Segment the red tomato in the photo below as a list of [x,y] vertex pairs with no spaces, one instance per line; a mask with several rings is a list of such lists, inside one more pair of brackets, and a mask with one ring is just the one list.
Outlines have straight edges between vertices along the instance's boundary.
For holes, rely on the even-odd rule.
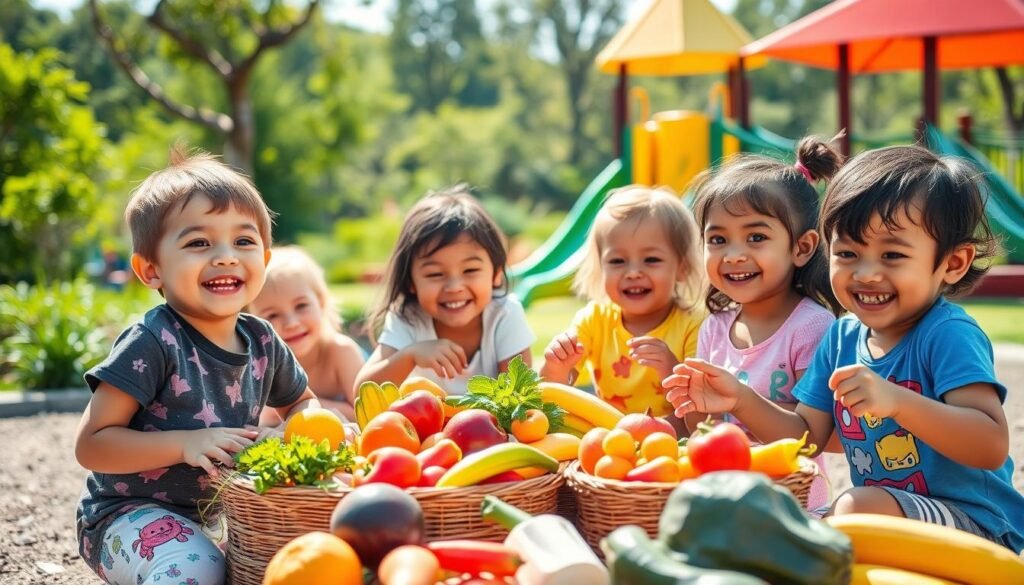
[[702,473],[723,470],[749,470],[751,461],[750,443],[748,438],[742,429],[732,423],[721,423],[716,425],[709,431],[692,436],[687,443],[687,454],[693,467]]

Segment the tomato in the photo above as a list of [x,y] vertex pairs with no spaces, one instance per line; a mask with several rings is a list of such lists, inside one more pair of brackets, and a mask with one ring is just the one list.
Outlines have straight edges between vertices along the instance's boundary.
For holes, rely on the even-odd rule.
[[701,424],[697,434],[691,437],[687,444],[687,454],[693,467],[702,473],[723,470],[749,470],[751,462],[750,442],[743,430],[732,423],[720,423],[709,429],[707,425]]

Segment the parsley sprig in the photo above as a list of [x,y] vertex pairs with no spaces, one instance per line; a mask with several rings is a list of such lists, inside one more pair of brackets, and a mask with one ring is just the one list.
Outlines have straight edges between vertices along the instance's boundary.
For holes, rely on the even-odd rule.
[[296,436],[289,442],[283,442],[280,438],[272,437],[251,445],[235,456],[235,470],[252,477],[255,491],[261,494],[276,486],[312,485],[326,489],[334,484],[332,477],[336,471],[351,471],[354,461],[354,455],[346,444],[342,444],[338,450],[332,450],[329,441],[325,439],[318,443],[306,437]]
[[555,431],[561,428],[566,411],[553,403],[543,401],[539,387],[540,377],[534,370],[527,366],[520,356],[516,356],[509,364],[507,372],[499,374],[497,378],[480,375],[472,376],[467,382],[467,395],[448,397],[445,402],[455,407],[475,408],[485,410],[495,415],[501,427],[510,432],[513,420],[524,420],[529,409],[540,409],[548,419],[550,428]]

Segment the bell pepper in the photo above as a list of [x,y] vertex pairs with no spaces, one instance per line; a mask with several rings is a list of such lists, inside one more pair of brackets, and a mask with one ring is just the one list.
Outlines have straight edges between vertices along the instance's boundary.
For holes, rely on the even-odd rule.
[[503,544],[470,540],[449,540],[432,542],[427,544],[427,548],[435,555],[440,563],[441,568],[459,573],[468,573],[477,574],[483,572],[488,572],[497,577],[509,576],[514,575],[518,568],[523,562],[518,553]]
[[801,439],[782,439],[768,444],[751,447],[751,458],[750,471],[762,472],[772,477],[782,477],[792,474],[800,469],[799,456],[811,456],[817,450],[815,445],[806,445],[808,434],[806,431]]

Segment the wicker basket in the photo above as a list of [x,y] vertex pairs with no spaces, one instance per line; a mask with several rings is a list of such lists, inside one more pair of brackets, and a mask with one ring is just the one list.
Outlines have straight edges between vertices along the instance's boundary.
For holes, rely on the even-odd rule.
[[[659,518],[669,495],[679,484],[675,483],[629,482],[599,478],[583,472],[577,460],[565,469],[566,484],[577,493],[577,525],[590,546],[600,555],[599,542],[610,532],[623,525],[639,525],[653,538],[657,536]],[[812,483],[818,473],[818,467],[811,459],[801,458],[802,467],[799,471],[774,481],[778,484],[789,489],[805,508],[808,494]]]
[[[228,558],[229,581],[235,585],[261,585],[265,568],[274,554],[285,544],[297,536],[314,530],[329,531],[331,516],[338,502],[353,490],[345,487],[328,491],[306,486],[272,489],[261,495],[254,492],[252,481],[242,475],[224,481],[220,494],[228,526]],[[407,491],[422,505],[425,522],[425,536],[428,541],[462,538],[498,541],[505,539],[507,531],[500,526],[483,522],[480,516],[480,506],[484,495],[493,495],[531,514],[554,513],[557,508],[558,490],[564,483],[563,474],[548,474],[522,481],[460,488],[412,488]]]

